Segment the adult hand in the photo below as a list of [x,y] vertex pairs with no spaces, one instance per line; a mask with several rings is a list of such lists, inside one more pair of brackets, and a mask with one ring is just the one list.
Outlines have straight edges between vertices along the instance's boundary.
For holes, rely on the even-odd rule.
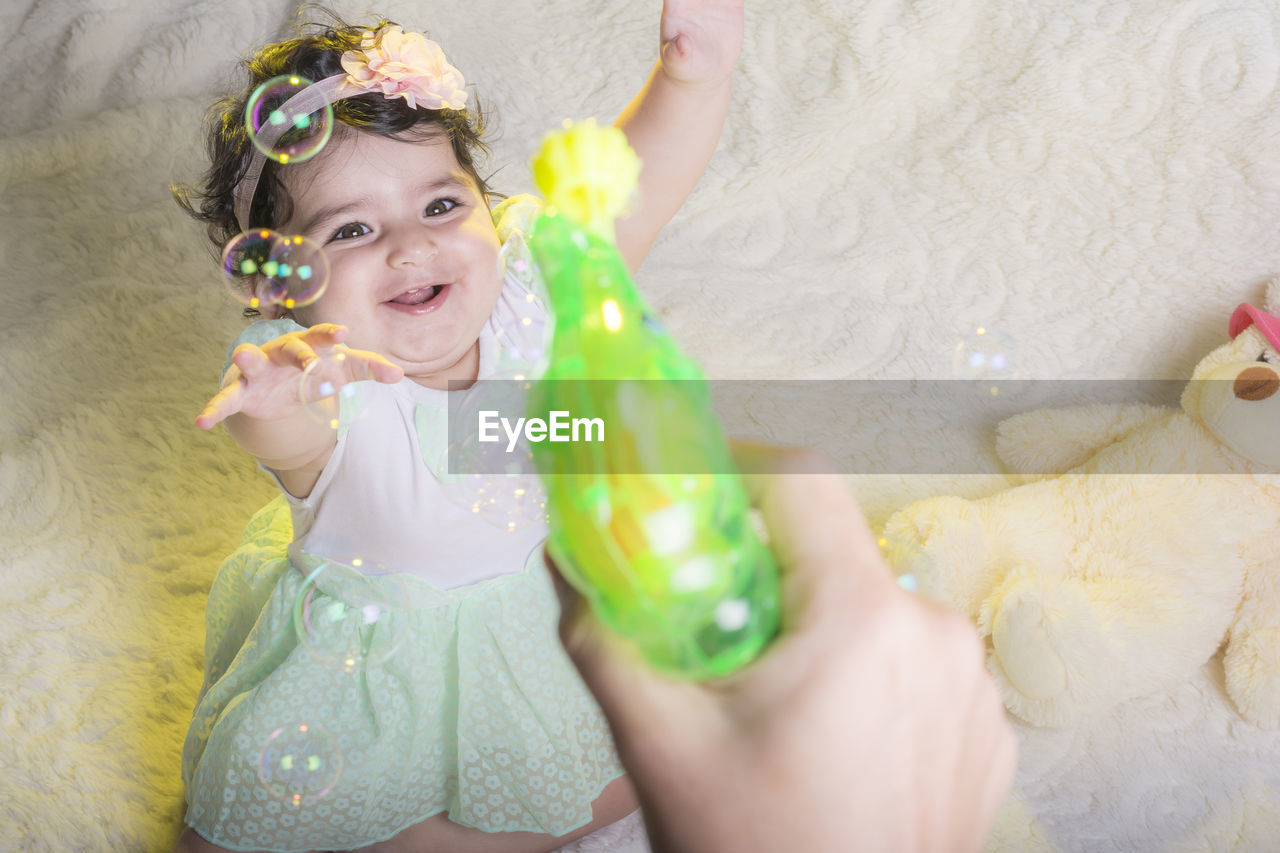
[[[763,515],[782,574],[782,629],[759,659],[732,676],[705,684],[679,682],[659,674],[589,612],[585,602],[556,577],[564,602],[561,639],[610,722],[620,756],[636,786],[655,851],[712,851],[975,851],[981,848],[1012,781],[1017,747],[973,626],[960,615],[902,590],[890,575],[846,483],[819,456],[793,452],[778,473],[746,477],[746,483]],[[743,470],[759,470],[763,449],[738,451]]]

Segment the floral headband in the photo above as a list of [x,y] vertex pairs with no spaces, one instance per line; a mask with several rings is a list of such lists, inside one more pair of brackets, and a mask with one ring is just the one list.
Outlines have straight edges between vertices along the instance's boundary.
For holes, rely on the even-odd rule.
[[[386,98],[404,98],[410,108],[464,110],[467,98],[462,74],[447,61],[440,46],[419,33],[405,33],[400,26],[388,25],[375,32],[365,31],[359,51],[347,51],[340,57],[344,72],[315,82],[293,95],[277,109],[286,116],[307,116],[338,100],[380,91]],[[249,167],[235,190],[235,217],[241,229],[247,232],[250,209],[267,157],[255,146]],[[274,146],[291,125],[285,122],[278,125],[266,124],[257,131],[258,143],[267,148]]]

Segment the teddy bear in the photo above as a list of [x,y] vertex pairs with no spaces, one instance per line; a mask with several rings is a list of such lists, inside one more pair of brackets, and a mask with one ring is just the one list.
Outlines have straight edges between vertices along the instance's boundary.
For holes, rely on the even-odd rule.
[[1009,710],[1032,725],[1063,726],[1079,723],[1119,702],[1186,678],[1225,645],[1225,689],[1242,716],[1256,726],[1280,727],[1280,316],[1280,281],[1269,284],[1263,310],[1245,302],[1234,311],[1229,324],[1230,341],[1202,358],[1182,392],[1179,409],[1145,404],[1093,405],[1029,411],[999,424],[995,452],[1019,484],[979,500],[937,497],[913,503],[894,514],[883,529],[885,537],[910,544],[895,571],[913,577],[919,591],[968,615],[987,642],[988,661]]

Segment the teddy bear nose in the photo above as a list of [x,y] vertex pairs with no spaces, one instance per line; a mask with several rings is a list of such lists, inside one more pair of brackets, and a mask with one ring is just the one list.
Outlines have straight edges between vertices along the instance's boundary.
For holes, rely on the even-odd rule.
[[1260,366],[1252,366],[1239,373],[1233,383],[1233,390],[1234,396],[1240,399],[1250,401],[1259,401],[1267,399],[1280,390],[1280,377],[1271,369]]

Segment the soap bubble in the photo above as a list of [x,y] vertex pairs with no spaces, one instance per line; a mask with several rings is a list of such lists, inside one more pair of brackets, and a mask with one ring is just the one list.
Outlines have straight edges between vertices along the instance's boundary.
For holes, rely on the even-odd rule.
[[283,109],[286,102],[296,94],[311,85],[311,81],[296,75],[285,75],[269,79],[256,88],[246,104],[245,115],[246,128],[253,145],[267,157],[283,164],[302,162],[316,155],[330,138],[334,121],[332,106],[326,100],[321,108],[309,113],[299,112],[293,107]]
[[912,592],[918,591],[921,580],[928,566],[929,558],[919,543],[915,540],[883,532],[876,540],[878,548],[901,587]]
[[237,301],[256,309],[266,306],[278,306],[287,310],[310,304],[320,297],[328,283],[330,267],[326,254],[316,242],[300,235],[285,236],[269,229],[256,229],[239,234],[228,243],[222,253],[222,271],[227,289]]
[[953,363],[955,374],[958,378],[973,380],[997,380],[1014,378],[1014,343],[1012,338],[1001,330],[985,327],[979,327],[972,332],[965,335],[955,348]]
[[259,778],[272,798],[293,806],[311,805],[328,795],[338,780],[343,766],[342,755],[332,735],[320,724],[301,722],[275,729],[268,737],[259,757],[258,766]]
[[302,645],[317,661],[335,670],[350,673],[384,664],[400,649],[403,639],[392,616],[406,607],[409,593],[400,577],[387,571],[383,566],[355,555],[331,559],[314,558],[319,564],[308,576],[294,603],[295,630]]
[[511,532],[524,531],[536,525],[545,525],[548,519],[546,493],[536,476],[520,473],[505,474],[470,474],[454,475],[444,490],[449,499],[499,528]]
[[222,253],[222,268],[225,282],[231,295],[240,302],[254,308],[264,304],[273,304],[272,298],[277,286],[261,269],[268,265],[283,237],[270,229],[258,229],[241,233],[228,242]]
[[520,286],[503,291],[503,310],[495,311],[492,323],[499,346],[499,371],[518,378],[540,375],[547,365],[552,331],[547,303],[545,285],[522,233],[518,229],[512,231],[500,250],[498,260],[500,273],[514,278]]
[[[505,418],[513,428],[518,419],[525,416],[527,395],[533,384],[531,380],[508,377],[478,381],[469,390],[450,392],[449,446],[445,449],[443,464],[436,465],[444,493],[451,501],[500,528],[512,532],[547,523],[547,497],[537,473],[527,439],[522,434],[513,445],[505,429],[498,424],[498,417]],[[488,436],[497,438],[492,441],[481,440],[481,414],[484,410],[498,414],[489,418]]]
[[546,293],[545,284],[522,232],[513,228],[500,250],[498,258],[500,270],[513,276],[524,289],[531,292],[540,299],[545,300]]
[[367,381],[373,381],[372,373],[367,364],[350,358],[347,348],[339,346],[327,352],[317,353],[317,357],[304,368],[300,381],[299,399],[303,402],[305,412],[316,422],[325,424],[335,430],[348,427],[366,412],[370,389]]

